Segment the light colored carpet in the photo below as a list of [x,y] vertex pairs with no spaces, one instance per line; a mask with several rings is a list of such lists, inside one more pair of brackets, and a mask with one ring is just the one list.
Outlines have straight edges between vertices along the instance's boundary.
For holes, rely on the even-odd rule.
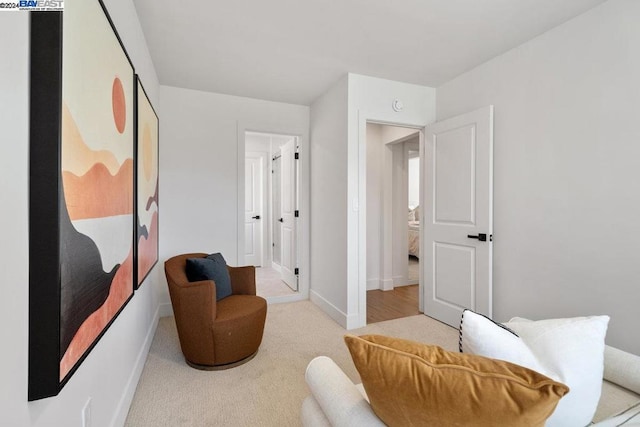
[[280,273],[271,267],[258,267],[256,270],[256,294],[263,297],[270,297],[288,295],[292,295],[296,293],[286,284],[282,281]]
[[[134,398],[125,425],[138,427],[151,426],[299,426],[301,402],[309,393],[304,378],[305,369],[309,361],[320,354],[330,356],[355,383],[360,381],[343,340],[343,334],[348,333],[308,300],[294,303],[269,305],[263,343],[256,357],[246,364],[226,371],[199,371],[187,366],[181,353],[173,317],[161,318]],[[457,350],[458,334],[455,329],[422,315],[376,323],[350,332],[357,335],[373,333],[405,338],[439,345],[449,350]]]

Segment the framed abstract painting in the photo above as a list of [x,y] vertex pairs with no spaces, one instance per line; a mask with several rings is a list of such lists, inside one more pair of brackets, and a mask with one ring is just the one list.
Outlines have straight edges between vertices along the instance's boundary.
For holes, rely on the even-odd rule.
[[137,274],[136,287],[140,286],[158,261],[158,231],[159,155],[159,121],[156,113],[139,78],[137,78],[136,116],[137,138],[136,200],[137,230]]
[[134,290],[134,146],[135,142],[134,101],[136,86],[133,66],[102,2],[95,0],[66,1],[64,12],[31,12],[30,164],[29,345],[29,401],[57,395],[131,298]]

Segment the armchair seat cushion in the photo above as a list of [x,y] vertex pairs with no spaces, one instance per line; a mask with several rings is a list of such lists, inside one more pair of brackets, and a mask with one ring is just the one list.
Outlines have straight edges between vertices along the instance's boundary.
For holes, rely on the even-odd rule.
[[245,358],[253,354],[258,347],[262,338],[267,309],[266,299],[258,296],[244,295],[232,295],[217,302],[217,313],[213,330],[213,339],[216,344],[214,348],[216,364],[228,364]]

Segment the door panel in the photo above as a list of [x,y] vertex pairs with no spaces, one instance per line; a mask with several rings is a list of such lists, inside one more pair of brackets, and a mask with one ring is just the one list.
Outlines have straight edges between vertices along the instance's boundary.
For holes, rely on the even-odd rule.
[[449,305],[460,310],[465,308],[474,306],[473,293],[469,292],[469,284],[473,289],[475,282],[475,248],[472,247],[439,243],[435,242],[434,255],[436,262],[434,263],[435,275],[435,299],[438,303]]
[[281,257],[281,266],[282,280],[293,289],[297,291],[297,278],[295,272],[297,260],[296,257],[296,222],[295,213],[297,200],[296,199],[296,176],[297,178],[295,153],[296,147],[296,140],[293,138],[281,147],[281,189],[280,193],[281,203],[281,244],[282,248]]
[[[426,128],[424,189],[426,207],[423,214],[424,223],[425,297],[425,313],[454,327],[459,326],[461,312],[467,307],[488,316],[492,316],[492,209],[493,107],[487,107],[473,112],[435,123]],[[485,241],[468,237],[478,235],[483,232],[487,237]]]
[[442,224],[447,223],[454,223],[473,224],[475,220],[475,138],[473,125],[439,133],[435,139],[433,149],[435,157],[435,221]]
[[247,265],[262,266],[262,204],[263,196],[262,192],[263,170],[263,160],[260,156],[253,153],[247,153],[245,161],[245,262]]

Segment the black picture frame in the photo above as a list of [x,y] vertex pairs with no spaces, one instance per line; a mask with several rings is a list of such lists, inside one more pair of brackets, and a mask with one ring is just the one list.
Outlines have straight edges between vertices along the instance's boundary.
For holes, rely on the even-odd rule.
[[[121,215],[119,232],[125,251],[127,238],[131,244],[130,255],[98,279],[82,282],[92,274],[98,274],[95,264],[82,263],[91,256],[104,267],[100,246],[89,237],[77,230],[65,201],[65,177],[63,151],[64,117],[70,116],[65,107],[63,84],[65,74],[68,70],[63,69],[65,45],[63,30],[65,12],[30,12],[30,85],[29,236],[29,324],[28,401],[57,396],[134,295],[135,217],[134,194],[135,130],[120,131],[119,126],[125,126],[127,116],[131,115],[130,127],[134,127],[135,110],[133,84],[115,85],[121,82],[120,77],[113,80],[112,96],[113,120],[125,141],[131,132],[131,158],[117,165],[123,187],[111,186],[125,189],[119,195],[126,210],[131,204],[131,218],[127,219],[128,214]],[[102,0],[83,0],[82,4],[90,6],[101,25],[91,31],[111,31],[115,38],[107,35],[113,50],[121,49],[120,65],[128,63],[130,70],[121,77],[125,82],[130,79],[135,83],[135,69]],[[81,194],[88,185],[76,184],[73,195]],[[119,293],[118,299],[111,299],[117,279]],[[131,194],[125,194],[131,174]],[[105,315],[90,317],[100,310],[104,310]],[[95,285],[98,281],[103,284],[98,293]],[[90,327],[86,323],[100,317]],[[127,106],[132,109],[131,113],[122,110]],[[87,34],[73,34],[83,38]],[[82,345],[74,345],[82,340]]]

